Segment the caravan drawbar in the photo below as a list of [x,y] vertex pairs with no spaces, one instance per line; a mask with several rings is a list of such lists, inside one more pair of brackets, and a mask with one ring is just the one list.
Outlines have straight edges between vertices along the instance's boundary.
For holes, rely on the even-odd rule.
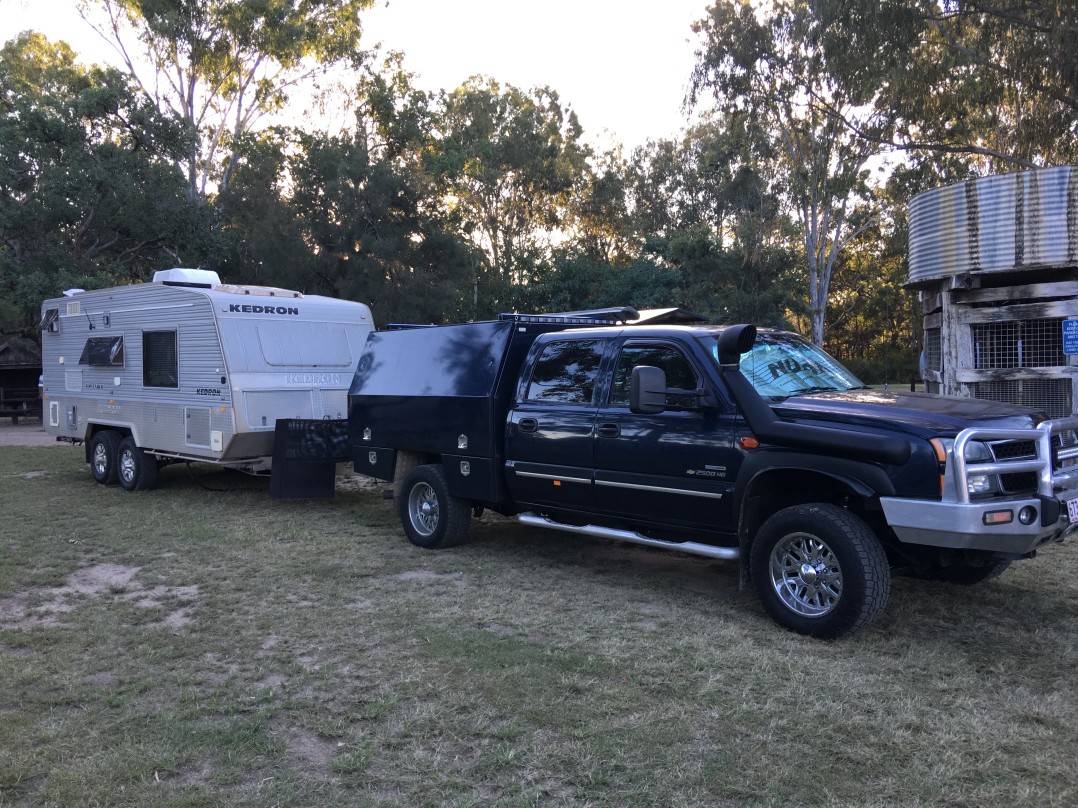
[[75,290],[42,303],[42,389],[45,429],[59,440],[85,443],[87,459],[96,482],[137,490],[153,487],[159,466],[178,461],[201,461],[258,473],[270,468],[278,419],[346,419],[348,387],[374,320],[365,304],[271,287],[223,284],[215,271],[179,268],[156,272],[152,282],[90,291]]

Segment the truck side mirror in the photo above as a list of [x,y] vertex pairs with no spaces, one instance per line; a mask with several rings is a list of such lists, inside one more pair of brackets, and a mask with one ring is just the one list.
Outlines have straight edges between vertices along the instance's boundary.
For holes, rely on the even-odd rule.
[[664,371],[658,367],[640,365],[633,368],[630,383],[630,410],[635,413],[644,414],[655,414],[663,412],[666,408],[666,376]]

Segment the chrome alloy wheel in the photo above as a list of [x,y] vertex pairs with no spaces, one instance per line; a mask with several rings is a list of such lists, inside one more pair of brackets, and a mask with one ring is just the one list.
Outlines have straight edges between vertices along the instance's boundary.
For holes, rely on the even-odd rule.
[[95,473],[99,477],[103,477],[107,472],[109,459],[108,458],[108,451],[105,443],[100,441],[94,444],[92,460]]
[[792,533],[782,538],[775,546],[771,553],[769,566],[772,586],[783,604],[797,614],[807,617],[821,617],[832,611],[839,602],[843,586],[842,571],[837,558],[829,546],[814,535],[803,533]]
[[423,536],[431,536],[437,528],[439,519],[439,504],[437,496],[433,488],[425,482],[421,482],[413,486],[409,493],[408,508],[408,515],[411,523],[416,532]]
[[136,474],[136,469],[134,455],[132,451],[128,450],[120,451],[118,467],[118,472],[120,476],[125,483],[130,483],[134,478]]

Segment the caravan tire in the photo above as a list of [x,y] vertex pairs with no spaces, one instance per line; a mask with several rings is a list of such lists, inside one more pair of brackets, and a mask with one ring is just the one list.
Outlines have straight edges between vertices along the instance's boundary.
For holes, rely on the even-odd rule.
[[429,549],[439,549],[459,545],[465,538],[471,520],[471,510],[469,501],[449,495],[448,483],[441,465],[423,465],[412,470],[404,480],[398,508],[403,528],[410,541],[417,546]]
[[124,489],[130,491],[147,490],[155,486],[158,470],[157,459],[136,445],[133,437],[126,437],[120,442],[117,469],[119,481]]
[[119,433],[113,430],[104,430],[96,433],[91,437],[89,445],[89,458],[91,473],[96,482],[105,485],[115,485],[118,480],[118,459],[121,437]]

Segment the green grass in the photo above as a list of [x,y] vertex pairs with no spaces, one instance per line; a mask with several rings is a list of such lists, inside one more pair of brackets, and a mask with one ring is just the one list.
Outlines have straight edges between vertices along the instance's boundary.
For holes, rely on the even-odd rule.
[[494,516],[473,524],[470,542],[452,551],[426,552],[407,544],[389,507],[376,492],[348,491],[331,501],[271,501],[265,481],[204,470],[196,481],[181,466],[164,470],[158,490],[136,494],[94,485],[78,448],[0,447],[0,805],[624,806],[823,805],[1072,806],[1078,803],[1078,650],[1078,546],[1071,540],[973,589],[896,578],[890,608],[870,630],[831,644],[784,633],[767,619],[752,593],[739,591],[736,565],[533,530]]

